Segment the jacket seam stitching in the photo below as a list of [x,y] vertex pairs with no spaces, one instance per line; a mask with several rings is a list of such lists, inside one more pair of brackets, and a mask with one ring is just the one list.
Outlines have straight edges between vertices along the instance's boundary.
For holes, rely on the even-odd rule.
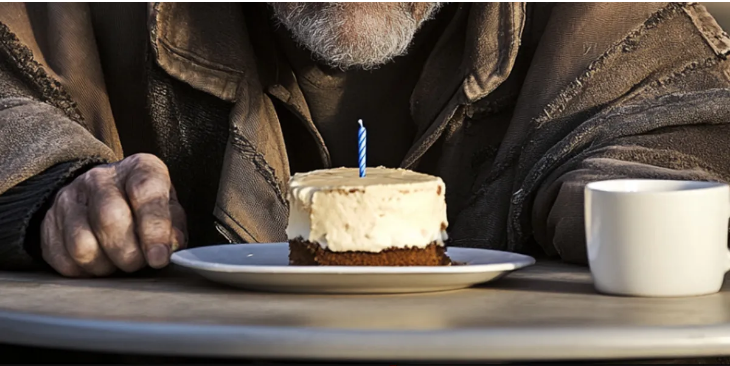
[[238,128],[234,126],[231,130],[232,142],[232,146],[243,155],[249,158],[254,164],[255,169],[273,189],[279,202],[288,208],[288,204],[284,196],[281,188],[276,177],[274,168],[267,163],[264,156],[244,137],[243,137]]
[[682,8],[684,13],[690,20],[701,35],[703,39],[718,57],[725,58],[730,51],[730,39],[727,34],[716,22],[706,9],[698,4],[692,4]]
[[40,94],[41,101],[48,103],[62,111],[68,117],[88,130],[89,129],[76,103],[68,93],[60,82],[49,75],[43,66],[34,59],[32,51],[20,41],[16,35],[12,32],[6,24],[0,22],[0,48],[5,56],[14,62],[9,62],[9,66],[15,69],[26,82],[30,83],[34,90]]
[[[653,148],[635,144],[620,146],[622,147],[638,149],[655,152],[664,156],[672,156],[682,158],[677,160],[681,162],[692,165],[691,167],[686,166],[682,167],[680,166],[674,167],[664,161],[655,161],[651,163],[643,161],[632,161],[624,159],[620,159],[617,153],[610,151],[606,151],[606,154],[599,158],[603,158],[637,164],[652,165],[656,167],[675,170],[682,170],[686,171],[692,169],[700,169],[706,174],[721,182],[722,173],[718,171],[712,166],[703,161],[695,155],[664,148]],[[572,161],[578,161],[585,157],[590,158],[591,154],[595,153],[600,149],[613,147],[613,141],[606,141],[582,152],[574,157],[565,161],[568,165]]]
[[245,75],[243,71],[233,69],[220,64],[209,61],[203,57],[191,52],[183,50],[170,44],[167,40],[161,37],[157,40],[165,49],[179,57],[184,59],[189,62],[194,63],[200,67],[216,72],[231,73],[241,76]]
[[[614,44],[598,58],[589,64],[583,73],[566,86],[543,110],[539,115],[532,120],[532,124],[538,127],[549,120],[557,117],[568,103],[575,95],[577,90],[584,85],[588,78],[592,76],[593,71],[599,68],[607,59],[611,55],[622,47],[626,46],[628,41],[637,37],[643,36],[652,23],[673,19],[677,14],[681,4],[671,3],[666,6],[656,11],[638,27],[631,31],[623,38]],[[515,160],[521,156],[523,144],[509,152],[505,157],[504,161],[495,163],[499,171],[488,175],[484,181],[474,192],[472,200],[479,196],[483,195],[487,190],[489,185],[510,167],[514,166]]]
[[663,78],[655,80],[636,90],[634,94],[639,95],[645,91],[656,90],[664,86],[670,85],[674,83],[678,80],[690,74],[710,69],[718,64],[722,60],[715,56],[699,61],[694,61],[687,64],[680,70],[673,73]]
[[653,23],[658,23],[667,21],[673,19],[677,14],[680,7],[678,4],[672,3],[654,13],[638,27],[630,32],[623,38],[614,44],[596,60],[590,63],[584,72],[570,83],[561,93],[557,95],[534,120],[535,125],[539,126],[551,119],[555,118],[557,114],[561,113],[569,101],[573,99],[577,92],[585,83],[601,65],[607,61],[608,57],[612,55],[621,48],[629,45],[629,43],[634,43],[638,42],[638,38],[643,36]]
[[215,72],[233,73],[241,76],[245,73],[239,70],[232,69],[216,63],[212,63],[203,57],[191,52],[182,50],[174,46],[166,39],[165,34],[167,34],[168,25],[160,16],[160,9],[164,4],[157,2],[152,6],[151,23],[149,26],[149,30],[152,46],[158,60],[160,51],[159,45],[162,45],[166,50],[187,61],[194,63],[199,66]]
[[[250,232],[237,220],[231,215],[222,207],[216,203],[215,207],[229,219],[237,225],[255,242],[259,242],[255,235],[254,235]],[[240,237],[239,233],[237,235]],[[244,238],[240,238],[238,239],[242,239]]]
[[[540,181],[544,179],[545,173],[553,170],[553,169],[571,158],[561,158],[560,155],[547,158],[551,151],[547,151],[543,156],[530,170],[528,174],[520,185],[520,188],[513,192],[511,199],[511,206],[508,221],[508,246],[512,249],[518,248],[527,236],[520,221],[524,213],[522,209],[523,205],[529,196],[533,194]],[[621,108],[609,111],[609,113],[601,114],[588,119],[585,124],[597,125],[602,121],[606,121],[620,116],[625,118],[644,114],[653,110],[663,108],[674,103],[668,98],[676,96],[676,94],[670,94],[669,96],[657,101],[651,102],[646,102],[630,106],[634,108],[626,109]],[[591,143],[593,144],[575,155],[583,154],[595,146],[601,146],[605,142],[598,139]],[[569,139],[582,138],[574,129],[565,139]],[[658,128],[650,128],[646,132],[655,130]],[[624,137],[626,136],[614,136],[612,139]],[[661,126],[664,127],[673,127],[671,126]]]

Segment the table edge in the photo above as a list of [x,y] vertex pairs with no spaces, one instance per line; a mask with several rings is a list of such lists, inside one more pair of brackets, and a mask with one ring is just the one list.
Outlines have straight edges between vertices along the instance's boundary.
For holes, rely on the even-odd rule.
[[582,360],[705,357],[730,355],[730,324],[699,326],[667,327],[607,327],[593,328],[567,327],[555,328],[535,327],[416,331],[350,330],[297,327],[236,326],[176,323],[148,323],[127,321],[79,319],[32,314],[0,310],[0,343],[90,351],[181,356],[275,359],[420,361],[424,360],[474,361],[539,360]]

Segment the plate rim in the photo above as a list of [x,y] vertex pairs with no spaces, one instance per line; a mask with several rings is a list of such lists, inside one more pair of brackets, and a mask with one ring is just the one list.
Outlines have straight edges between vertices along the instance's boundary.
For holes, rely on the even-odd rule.
[[269,274],[314,274],[318,275],[327,274],[440,274],[462,274],[511,271],[530,266],[536,263],[535,258],[524,254],[488,249],[453,247],[447,248],[447,255],[450,250],[486,251],[507,254],[516,257],[512,261],[501,263],[450,266],[410,266],[406,267],[384,266],[296,266],[274,265],[239,265],[197,261],[193,261],[183,257],[180,253],[200,249],[208,249],[225,246],[251,246],[288,245],[288,242],[275,242],[271,243],[249,243],[224,244],[184,249],[172,254],[171,263],[196,270],[224,273]]

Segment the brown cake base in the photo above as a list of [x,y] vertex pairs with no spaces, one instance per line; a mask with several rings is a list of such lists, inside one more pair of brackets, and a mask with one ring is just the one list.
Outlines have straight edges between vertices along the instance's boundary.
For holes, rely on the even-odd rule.
[[379,253],[361,252],[333,252],[323,248],[318,244],[296,239],[289,241],[290,253],[289,257],[291,265],[326,265],[349,266],[435,266],[450,265],[451,261],[445,253],[445,248],[433,242],[423,249],[417,248],[392,248],[384,250]]

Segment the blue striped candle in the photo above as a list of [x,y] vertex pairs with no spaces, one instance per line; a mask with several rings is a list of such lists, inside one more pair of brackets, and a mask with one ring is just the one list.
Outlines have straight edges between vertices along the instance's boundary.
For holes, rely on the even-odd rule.
[[367,135],[366,130],[361,119],[358,122],[360,126],[358,132],[359,164],[359,175],[361,178],[366,176],[366,155]]

